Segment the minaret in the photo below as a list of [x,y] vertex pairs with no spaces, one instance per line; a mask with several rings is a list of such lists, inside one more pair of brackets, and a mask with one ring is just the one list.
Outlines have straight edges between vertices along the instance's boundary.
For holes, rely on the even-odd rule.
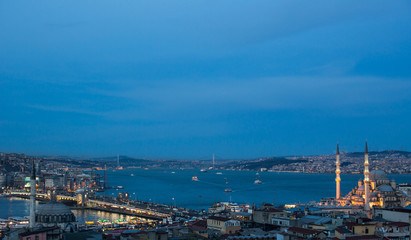
[[340,170],[340,163],[339,146],[337,142],[336,159],[336,172],[335,170],[336,176],[335,180],[336,182],[336,199],[340,199],[340,184],[341,180],[340,175],[341,171]]
[[369,188],[370,184],[369,175],[369,166],[368,153],[368,149],[367,142],[366,140],[365,147],[365,153],[364,170],[364,179],[365,195],[365,199],[364,210],[368,211],[370,210],[369,201]]
[[36,173],[35,162],[33,158],[32,163],[32,173],[30,181],[30,228],[34,228],[35,226],[35,215],[36,207],[35,203],[36,193]]

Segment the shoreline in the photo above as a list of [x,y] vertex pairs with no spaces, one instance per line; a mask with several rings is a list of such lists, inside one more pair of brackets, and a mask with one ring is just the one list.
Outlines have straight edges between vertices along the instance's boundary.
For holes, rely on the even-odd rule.
[[[267,170],[263,171],[257,170],[249,170],[243,169],[245,170],[229,169],[212,169],[206,171],[220,171],[241,172],[260,172],[281,173],[292,173],[311,174],[322,175],[331,174],[335,174],[335,172],[312,172],[292,171],[279,171]],[[148,169],[141,167],[127,167],[122,169],[112,168],[106,169],[111,171],[116,170],[114,171],[130,170],[139,169],[147,171],[150,170],[183,170],[181,171],[188,170],[201,170],[201,168],[146,168]],[[350,175],[363,175],[363,173],[361,172],[353,172],[347,173],[341,172],[341,174]],[[389,175],[411,175],[411,172],[407,173],[386,173]],[[102,170],[97,170],[100,171],[104,171]]]

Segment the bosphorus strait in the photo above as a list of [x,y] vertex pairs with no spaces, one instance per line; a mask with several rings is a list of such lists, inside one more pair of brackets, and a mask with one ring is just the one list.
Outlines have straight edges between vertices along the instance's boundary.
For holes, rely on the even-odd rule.
[[[280,204],[315,201],[319,201],[323,198],[333,196],[335,192],[334,174],[311,174],[276,172],[257,172],[263,184],[254,184],[257,175],[255,171],[229,171],[219,170],[203,172],[197,169],[152,169],[148,170],[140,169],[126,169],[122,170],[107,170],[109,185],[121,186],[125,189],[109,189],[99,195],[116,196],[118,192],[128,192],[131,199],[161,203],[192,209],[206,209],[216,202],[231,201],[240,203],[261,205],[262,202]],[[0,198],[1,203],[0,218],[5,218],[9,216],[28,216],[29,207],[28,200]],[[362,175],[354,174],[343,174],[341,178],[341,188],[342,194],[346,194],[355,186]],[[79,223],[88,220],[94,220],[111,215],[100,212],[75,210],[75,215],[80,216]],[[388,175],[399,183],[410,181],[411,175]],[[107,218],[112,219],[126,217],[118,214]],[[232,192],[223,192],[227,186],[231,188]],[[192,176],[198,176],[199,181],[192,181]]]

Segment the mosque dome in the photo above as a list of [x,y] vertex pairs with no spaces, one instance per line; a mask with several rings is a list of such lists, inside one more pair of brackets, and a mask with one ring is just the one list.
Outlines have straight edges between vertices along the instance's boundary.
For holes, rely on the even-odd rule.
[[42,223],[53,223],[51,222],[58,223],[71,222],[75,222],[75,217],[74,215],[68,207],[62,203],[54,202],[49,202],[49,203],[42,205],[40,205],[37,211],[36,216],[37,221],[35,222]]
[[386,185],[382,185],[378,187],[378,190],[382,192],[392,192],[394,191],[391,186]]
[[370,197],[378,197],[378,193],[374,192],[371,192],[370,195]]
[[374,170],[370,172],[369,177],[371,181],[384,180],[389,180],[386,173],[384,171],[378,170]]
[[353,195],[353,197],[352,198],[356,200],[362,200],[363,198],[361,196],[357,195]]

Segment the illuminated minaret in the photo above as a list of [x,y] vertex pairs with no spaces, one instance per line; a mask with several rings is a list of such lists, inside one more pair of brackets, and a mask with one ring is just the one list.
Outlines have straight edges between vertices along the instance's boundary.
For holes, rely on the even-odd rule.
[[370,211],[369,200],[369,188],[370,184],[369,175],[369,168],[368,151],[367,142],[366,140],[365,147],[365,153],[364,170],[364,178],[365,196],[365,201],[364,210],[368,211],[369,209]]
[[33,158],[32,163],[32,174],[30,180],[30,228],[34,228],[35,226],[35,215],[36,207],[35,203],[36,191],[36,173],[35,162]]
[[341,171],[340,170],[340,159],[339,150],[339,146],[337,143],[336,158],[336,172],[335,170],[336,176],[335,180],[336,182],[336,199],[340,199],[340,184],[341,180],[340,175]]

